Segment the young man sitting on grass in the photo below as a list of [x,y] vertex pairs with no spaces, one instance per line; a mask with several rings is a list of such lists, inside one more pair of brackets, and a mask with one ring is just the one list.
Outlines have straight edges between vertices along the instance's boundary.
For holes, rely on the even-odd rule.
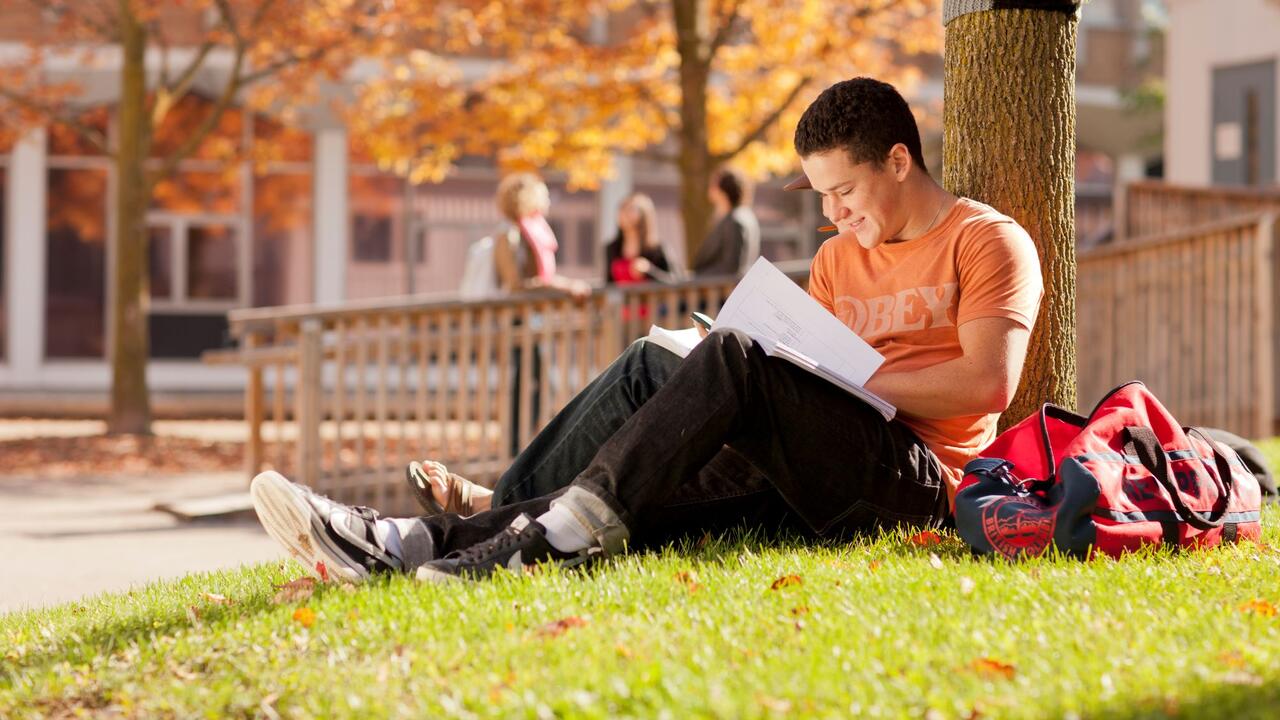
[[[731,330],[713,331],[684,360],[640,341],[573,400],[526,449],[498,485],[491,508],[469,517],[450,512],[421,518],[379,518],[375,511],[333,503],[271,471],[255,477],[251,490],[257,513],[268,532],[314,573],[356,581],[376,572],[413,572],[422,580],[485,577],[501,567],[515,569],[544,562],[571,566],[679,531],[746,523],[772,530],[785,522],[811,536],[831,538],[888,526],[934,527],[945,519],[964,464],[994,437],[998,415],[1006,408],[1016,388],[1043,289],[1034,243],[1014,221],[985,205],[949,194],[935,182],[924,167],[918,130],[908,105],[892,86],[860,77],[830,86],[805,110],[794,136],[804,175],[788,187],[812,188],[822,195],[823,212],[838,229],[812,260],[809,293],[886,357],[866,387],[898,407],[898,418],[889,422],[853,396],[787,362],[769,358],[746,334]],[[428,465],[437,503],[446,504],[451,482],[442,466]],[[736,472],[734,458],[742,458],[758,472]]]

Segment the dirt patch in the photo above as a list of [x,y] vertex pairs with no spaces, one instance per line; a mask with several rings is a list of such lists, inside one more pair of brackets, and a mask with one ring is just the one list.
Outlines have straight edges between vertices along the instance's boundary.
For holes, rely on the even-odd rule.
[[243,469],[244,442],[212,441],[173,436],[93,435],[95,436],[27,438],[0,442],[0,475],[38,475],[49,479],[128,474],[222,472]]

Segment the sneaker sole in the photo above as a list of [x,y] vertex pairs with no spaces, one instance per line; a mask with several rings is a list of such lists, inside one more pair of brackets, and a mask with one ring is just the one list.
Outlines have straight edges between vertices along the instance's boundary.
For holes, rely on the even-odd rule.
[[453,574],[435,570],[427,566],[422,566],[417,569],[415,576],[417,581],[422,582],[438,584],[457,583],[466,582],[468,578]]
[[[266,471],[256,476],[251,483],[250,494],[260,522],[269,535],[289,551],[292,556],[302,564],[309,574],[322,581],[338,579],[350,582],[359,582],[369,578],[369,573],[331,543],[324,531],[314,527],[317,520],[311,506],[292,489],[294,484],[275,471]],[[328,576],[318,568],[325,567]]]

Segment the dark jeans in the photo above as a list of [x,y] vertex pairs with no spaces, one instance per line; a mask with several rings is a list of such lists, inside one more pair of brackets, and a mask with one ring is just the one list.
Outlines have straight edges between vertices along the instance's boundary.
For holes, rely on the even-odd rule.
[[494,509],[468,518],[441,516],[425,519],[438,555],[487,539],[524,511],[536,516],[547,509],[569,481],[602,499],[631,533],[633,545],[645,545],[696,529],[717,529],[744,522],[765,528],[790,527],[828,538],[889,525],[935,526],[947,515],[947,505],[939,461],[901,422],[885,422],[874,410],[822,380],[781,360],[770,359],[745,335],[719,330],[701,343],[683,362],[664,350],[641,343],[634,344],[553,419],[497,483]]

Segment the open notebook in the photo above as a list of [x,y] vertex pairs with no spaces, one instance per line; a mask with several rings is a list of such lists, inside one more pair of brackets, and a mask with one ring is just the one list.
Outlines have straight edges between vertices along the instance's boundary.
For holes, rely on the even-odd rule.
[[[880,354],[764,258],[760,258],[729,295],[712,328],[731,328],[747,333],[771,356],[784,359],[828,381],[864,401],[890,421],[896,413],[894,406],[862,387],[885,360]],[[671,330],[652,326],[647,340],[685,357],[701,339],[696,329]]]

